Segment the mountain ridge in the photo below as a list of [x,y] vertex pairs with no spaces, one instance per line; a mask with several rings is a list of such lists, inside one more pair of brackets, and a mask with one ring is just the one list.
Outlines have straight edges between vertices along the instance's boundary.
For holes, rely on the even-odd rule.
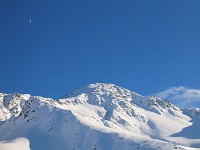
[[[125,149],[196,149],[200,148],[200,136],[194,133],[189,136],[185,136],[194,128],[200,127],[198,124],[199,120],[199,110],[180,109],[166,100],[153,96],[145,97],[129,90],[112,84],[97,83],[87,85],[73,91],[64,96],[60,100],[55,100],[38,96],[32,96],[28,94],[21,94],[17,93],[11,94],[0,94],[0,139],[1,141],[0,148],[9,143],[8,141],[23,137],[28,140],[29,146],[27,149],[85,149],[119,149],[125,147]],[[87,134],[88,138],[87,143],[84,138]],[[194,138],[191,137],[195,134]]]

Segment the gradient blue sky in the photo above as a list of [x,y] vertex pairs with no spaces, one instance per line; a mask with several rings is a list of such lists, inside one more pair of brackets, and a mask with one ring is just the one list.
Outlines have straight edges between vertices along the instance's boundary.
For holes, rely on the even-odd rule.
[[[113,83],[144,95],[148,95],[173,86],[184,86],[194,88],[200,88],[200,0],[187,1],[181,0],[128,0],[126,1],[120,0],[17,0],[0,0],[0,65],[1,69],[0,76],[0,91],[7,93],[15,92],[26,93],[48,97],[59,98],[72,89],[86,84],[100,82]],[[29,19],[33,20],[30,25]]]

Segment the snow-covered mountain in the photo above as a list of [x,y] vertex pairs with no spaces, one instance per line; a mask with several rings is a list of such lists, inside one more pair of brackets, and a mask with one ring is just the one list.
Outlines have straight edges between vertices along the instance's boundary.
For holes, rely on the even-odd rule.
[[119,150],[123,149],[132,150],[138,149],[143,150],[173,150],[171,149],[187,150],[200,149],[200,109],[180,109],[166,100],[154,96],[146,97],[130,91],[124,88],[111,84],[98,83],[88,85],[72,91],[71,93],[64,95],[60,100],[55,100],[38,96],[32,96],[28,94],[18,94],[20,93],[8,94],[0,93],[0,150],[25,149],[42,150],[46,149],[59,150]]

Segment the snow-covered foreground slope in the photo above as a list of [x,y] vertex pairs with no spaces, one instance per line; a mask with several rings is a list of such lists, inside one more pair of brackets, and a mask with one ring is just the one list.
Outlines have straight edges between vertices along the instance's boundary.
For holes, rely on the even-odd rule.
[[161,149],[165,150],[180,149],[200,149],[200,109],[181,110],[176,106],[168,102],[157,97],[144,97],[138,94],[112,84],[106,84],[98,83],[88,85],[75,90],[58,100],[25,94],[0,94],[0,149],[26,149],[41,150],[45,149],[68,150],[119,150],[123,149],[132,150],[136,149],[151,150]]
[[10,141],[1,141],[0,144],[0,149],[3,150],[30,150],[30,147],[28,139],[24,138],[17,138],[17,139]]

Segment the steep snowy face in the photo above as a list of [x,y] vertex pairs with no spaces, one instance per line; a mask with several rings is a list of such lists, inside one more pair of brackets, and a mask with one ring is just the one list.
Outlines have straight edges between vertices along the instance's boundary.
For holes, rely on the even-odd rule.
[[[9,119],[12,117],[18,117],[24,113],[29,112],[29,108],[30,109],[34,107],[36,108],[34,109],[39,109],[36,107],[39,107],[39,104],[42,104],[42,102],[49,104],[52,108],[58,102],[50,98],[46,98],[38,96],[32,96],[29,94],[21,94],[17,93],[9,94],[0,93],[0,121],[4,121]],[[37,102],[37,105],[28,106],[33,103],[34,103]]]
[[[101,122],[103,119],[103,124],[107,126],[110,126],[107,124],[112,124],[117,123],[115,124],[119,125],[123,122],[124,123],[122,124],[130,122],[117,115],[120,114],[120,116],[126,115],[131,116],[136,116],[138,111],[134,108],[138,107],[134,104],[131,104],[131,101],[136,98],[142,98],[142,96],[127,89],[115,85],[113,84],[97,83],[95,84],[90,84],[82,87],[78,89],[74,90],[68,94],[67,94],[61,99],[59,101],[65,104],[70,105],[70,104],[79,105],[83,104],[84,105],[90,105],[102,108],[105,111],[99,111],[98,113],[98,117],[99,115]],[[142,120],[144,120],[145,116],[139,116],[138,114],[137,119]]]
[[1,93],[0,96],[0,105],[1,103],[0,110],[0,120],[2,120],[9,119],[12,115],[17,116],[19,115],[22,109],[22,107],[26,100],[27,101],[30,97],[30,95],[28,94],[21,94],[17,93],[11,94],[7,94]]
[[161,99],[161,98],[154,96],[148,96],[144,97],[137,97],[132,100],[131,103],[133,103],[140,107],[145,109],[146,110],[156,113],[161,115],[162,113],[166,113],[166,111],[172,113],[170,114],[175,115],[176,112],[178,112],[182,113],[180,109],[176,106],[170,103],[169,101]]
[[[104,126],[109,128],[123,130],[128,131],[134,134],[137,134],[143,136],[156,136],[161,133],[151,131],[152,127],[156,130],[160,130],[163,123],[155,124],[157,118],[161,117],[166,118],[170,117],[175,119],[176,118],[183,119],[181,118],[190,119],[183,115],[181,110],[177,107],[169,102],[153,96],[147,97],[142,96],[136,93],[130,91],[124,88],[119,87],[113,84],[108,84],[98,83],[96,84],[91,84],[77,89],[66,95],[62,99],[58,100],[64,105],[75,105],[83,112],[77,111],[75,108],[73,111],[76,117],[81,118],[80,120],[84,121],[85,125],[91,126],[94,121],[101,126]],[[96,111],[93,112],[91,117],[90,115],[91,109],[95,107]],[[89,119],[85,120],[86,115]],[[169,134],[168,132],[164,134]],[[96,117],[93,115],[96,114]]]
[[[113,84],[98,83],[94,84],[90,84],[74,90],[64,96],[60,101],[66,103],[83,104],[88,103],[93,105],[102,106],[106,109],[113,109],[114,107],[118,107],[118,108],[130,105],[137,105],[137,106],[149,111],[156,112],[154,113],[160,114],[165,113],[166,110],[172,113],[173,114],[177,111],[181,111],[178,107],[172,104],[168,101],[154,96],[149,96],[145,97],[138,94],[127,89],[115,85]],[[74,97],[73,99],[71,98]]]

